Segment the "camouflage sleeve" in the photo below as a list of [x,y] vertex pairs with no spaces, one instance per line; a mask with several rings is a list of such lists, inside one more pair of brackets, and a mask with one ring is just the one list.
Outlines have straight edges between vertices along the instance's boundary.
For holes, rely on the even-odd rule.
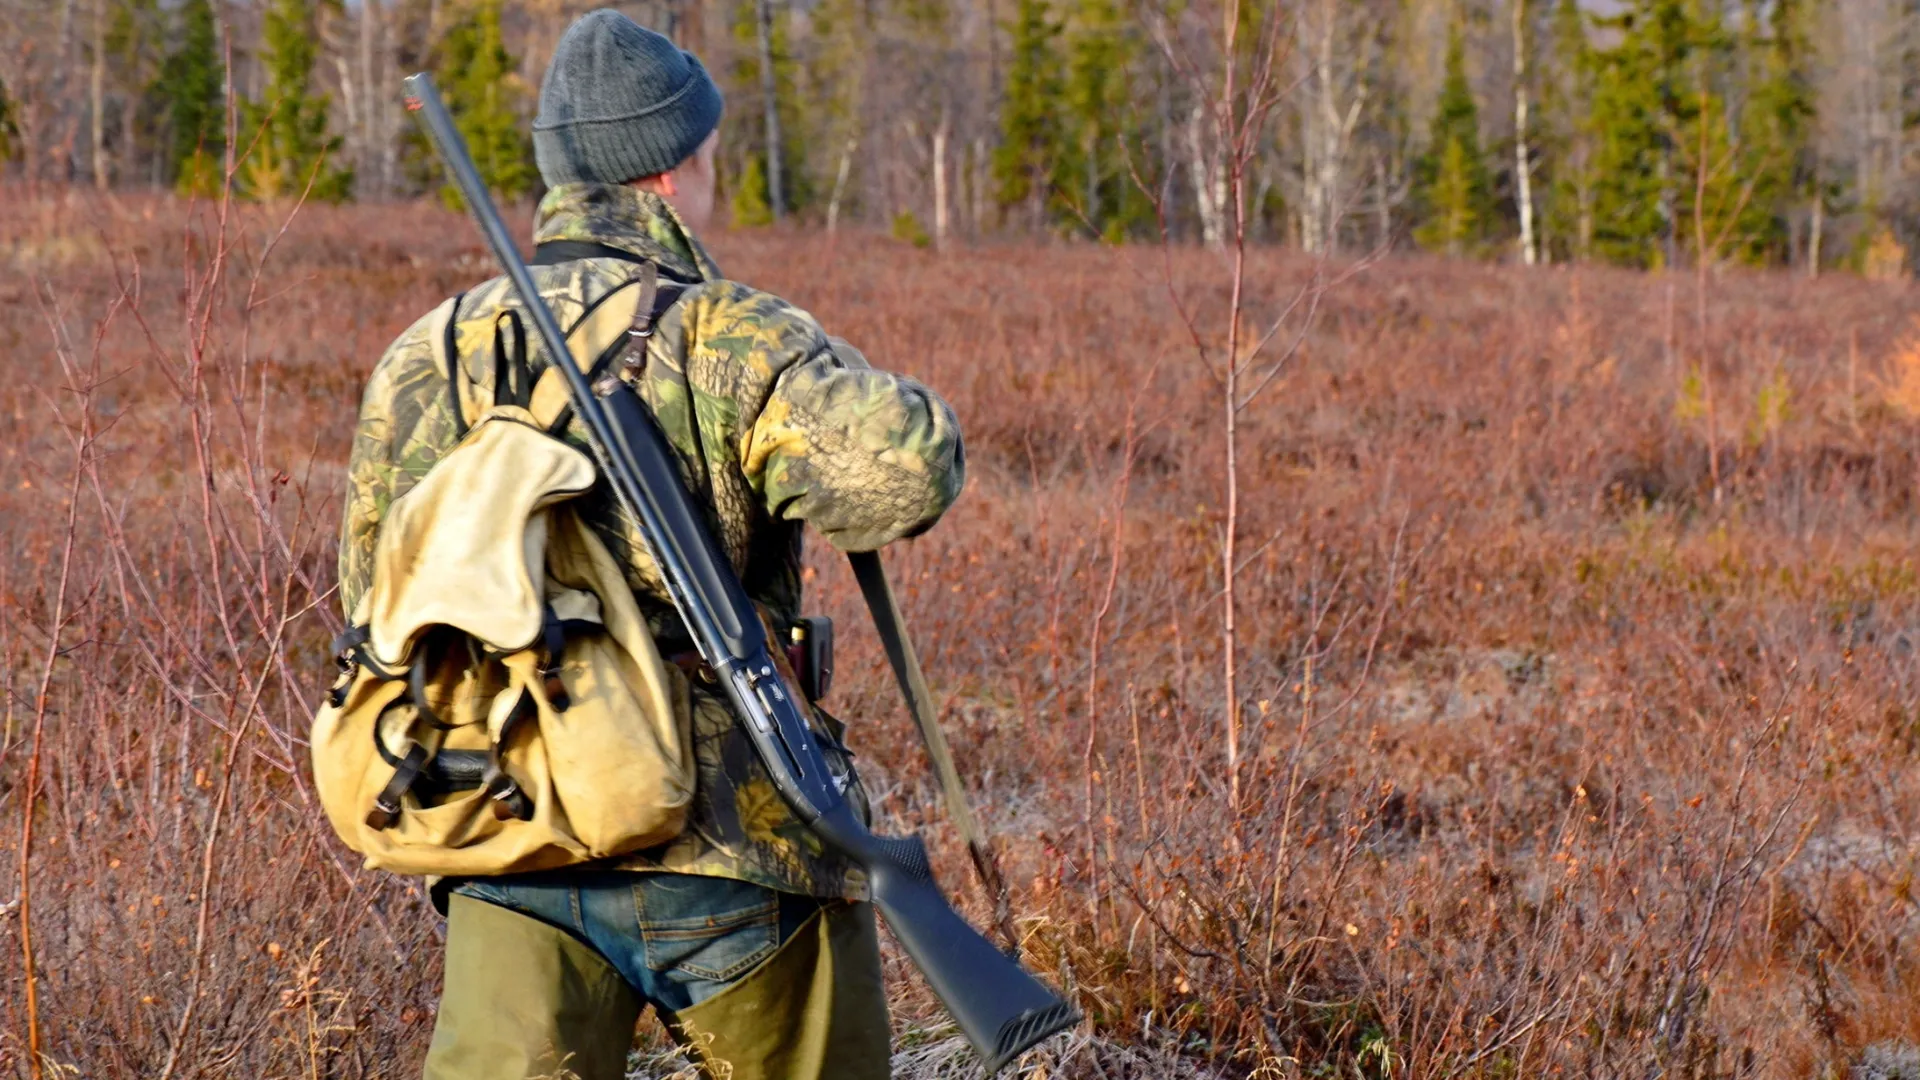
[[758,416],[744,435],[743,468],[772,515],[807,521],[837,547],[850,552],[871,550],[929,528],[958,497],[964,481],[964,455],[957,420],[947,403],[915,380],[870,368],[863,355],[841,340],[821,337],[808,356],[782,370]]
[[445,380],[433,358],[426,336],[427,316],[399,337],[377,364],[364,393],[348,462],[339,559],[340,600],[349,620],[371,583],[375,537],[392,501],[411,488],[454,441],[455,424],[445,391]]

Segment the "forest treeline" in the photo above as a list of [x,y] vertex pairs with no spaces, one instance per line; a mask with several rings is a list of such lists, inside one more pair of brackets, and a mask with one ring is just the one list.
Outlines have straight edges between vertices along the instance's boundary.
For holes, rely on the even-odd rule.
[[[1004,233],[1225,242],[1232,222],[1219,80],[1258,62],[1247,50],[1272,45],[1281,76],[1241,193],[1252,238],[1330,254],[1403,246],[1533,263],[1590,260],[1645,267],[1732,261],[1903,275],[1920,231],[1920,10],[1906,0],[1245,0],[1232,10],[1175,0],[649,0],[615,5],[701,54],[728,91],[723,183],[737,225],[799,218],[880,226],[920,243]],[[428,192],[433,174],[397,100],[401,74],[434,69],[491,183],[509,199],[538,194],[526,131],[547,57],[570,18],[599,4],[569,0],[0,0],[0,173],[23,184],[211,190],[231,152],[237,189],[248,196],[381,200]]]

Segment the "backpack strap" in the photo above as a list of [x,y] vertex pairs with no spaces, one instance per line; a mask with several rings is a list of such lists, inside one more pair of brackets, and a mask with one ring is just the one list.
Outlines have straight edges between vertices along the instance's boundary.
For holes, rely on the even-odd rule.
[[[427,752],[419,743],[409,740],[407,753],[397,766],[391,779],[376,798],[374,805],[365,818],[367,826],[376,830],[383,830],[392,826],[398,819],[401,808],[401,798],[414,784],[428,760]],[[385,750],[379,739],[379,726],[376,722],[374,728],[376,745]]]
[[457,379],[460,368],[456,340],[457,310],[465,295],[461,293],[447,300],[430,314],[428,324],[428,340],[436,366],[446,377],[448,394],[457,438],[464,437],[468,429],[458,389]]
[[[570,350],[591,384],[607,377],[635,373],[645,368],[648,345],[662,316],[686,294],[687,287],[671,279],[663,280],[655,264],[634,260],[640,269],[638,275],[597,302],[589,313],[568,332]],[[529,408],[534,417],[550,434],[560,434],[572,420],[573,412],[563,375],[550,367],[536,383]]]
[[[493,359],[493,402],[496,406],[509,404],[525,406],[531,401],[532,381],[528,360],[527,342],[523,319],[515,308],[505,308],[497,314],[494,322]],[[510,333],[502,333],[503,325],[510,327]]]

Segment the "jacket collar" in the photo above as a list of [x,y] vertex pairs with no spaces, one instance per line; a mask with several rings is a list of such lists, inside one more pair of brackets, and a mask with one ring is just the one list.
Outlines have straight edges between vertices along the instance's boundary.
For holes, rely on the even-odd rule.
[[549,189],[536,211],[534,238],[536,244],[562,240],[595,243],[624,250],[654,262],[666,275],[692,283],[720,279],[721,271],[667,202],[659,196],[623,185],[572,183]]

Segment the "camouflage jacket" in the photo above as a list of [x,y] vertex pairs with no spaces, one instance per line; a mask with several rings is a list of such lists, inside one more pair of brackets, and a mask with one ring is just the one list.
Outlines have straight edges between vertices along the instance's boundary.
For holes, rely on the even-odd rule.
[[[726,280],[663,199],[627,187],[578,184],[551,190],[536,217],[535,243],[565,240],[599,243],[652,260],[663,276],[692,286],[661,320],[635,385],[676,450],[687,486],[710,511],[709,523],[751,594],[781,624],[801,614],[801,524],[809,523],[842,550],[869,550],[928,528],[958,496],[965,475],[961,440],[954,414],[939,397],[910,379],[871,369],[857,351],[827,337],[812,316],[768,294]],[[623,859],[620,866],[740,878],[790,892],[861,898],[866,884],[791,816],[724,703],[696,692],[692,717],[700,785],[688,830],[666,847]],[[422,319],[390,345],[367,385],[351,452],[340,558],[341,600],[350,617],[370,582],[375,537],[388,507],[411,488],[457,440],[457,419]],[[625,565],[637,598],[667,655],[690,646],[632,523],[602,486],[587,496],[586,517]],[[503,278],[463,293],[455,323],[456,347],[473,400],[491,401],[494,320],[517,302]],[[535,281],[563,328],[640,270],[632,263],[602,257],[534,269]],[[529,364],[536,376],[545,366],[544,352],[533,344]],[[585,430],[576,418],[566,435],[584,446]]]

